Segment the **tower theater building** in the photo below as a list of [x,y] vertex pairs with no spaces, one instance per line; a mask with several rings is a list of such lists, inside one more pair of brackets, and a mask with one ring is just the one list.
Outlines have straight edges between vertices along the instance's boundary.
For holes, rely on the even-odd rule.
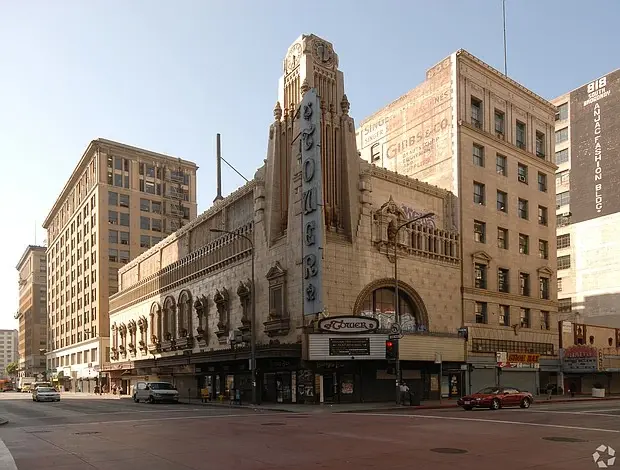
[[464,50],[459,50],[429,69],[421,84],[362,122],[357,132],[358,146],[364,161],[438,186],[458,196],[456,226],[461,234],[462,324],[467,330],[467,353],[470,373],[468,382],[473,390],[496,383],[524,388],[533,392],[558,378],[558,349],[555,229],[553,179],[556,167],[553,162],[555,106]]
[[620,266],[620,240],[617,235],[620,225],[620,123],[620,70],[616,70],[555,99],[557,107],[555,136],[556,190],[557,244],[559,315],[566,325],[571,322],[620,328],[620,285],[618,273]]
[[[394,320],[397,283],[401,329],[400,356],[404,380],[422,390],[424,398],[437,398],[441,387],[446,395],[460,395],[465,384],[465,339],[457,334],[461,325],[461,245],[458,230],[456,197],[447,189],[442,189],[359,159],[344,81],[332,44],[314,35],[302,35],[289,47],[284,60],[273,121],[268,130],[268,156],[252,180],[119,270],[120,291],[110,298],[111,365],[105,370],[112,382],[128,393],[138,380],[172,380],[179,390],[195,395],[207,390],[211,397],[227,399],[238,391],[244,402],[251,396],[250,349],[247,339],[253,329],[256,336],[257,387],[261,401],[309,403],[386,400],[394,399],[395,376],[386,360],[385,343]],[[417,214],[427,216],[407,227],[400,227]],[[253,295],[256,306],[254,323],[252,319]]]

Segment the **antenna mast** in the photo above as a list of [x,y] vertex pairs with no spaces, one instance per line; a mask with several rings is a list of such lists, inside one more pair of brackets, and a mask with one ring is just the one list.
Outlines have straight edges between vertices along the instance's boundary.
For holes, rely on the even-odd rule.
[[507,48],[506,27],[506,0],[502,0],[503,25],[503,36],[504,58],[504,73],[507,77]]

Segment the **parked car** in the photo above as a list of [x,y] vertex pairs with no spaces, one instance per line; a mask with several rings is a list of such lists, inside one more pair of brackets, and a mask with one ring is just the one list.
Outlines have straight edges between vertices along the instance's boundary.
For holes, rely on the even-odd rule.
[[48,387],[38,386],[32,393],[32,397],[33,401],[39,402],[44,401],[53,401],[60,402],[60,394],[57,390],[52,387]]
[[138,382],[134,388],[133,399],[136,403],[140,402],[141,400],[149,403],[164,402],[171,402],[178,403],[179,399],[179,394],[177,389],[171,384],[167,382]]
[[474,408],[488,408],[492,410],[497,410],[504,407],[519,406],[522,408],[529,408],[534,401],[533,396],[530,392],[520,390],[513,387],[487,387],[477,392],[463,397],[458,400],[457,404],[466,410],[471,410]]

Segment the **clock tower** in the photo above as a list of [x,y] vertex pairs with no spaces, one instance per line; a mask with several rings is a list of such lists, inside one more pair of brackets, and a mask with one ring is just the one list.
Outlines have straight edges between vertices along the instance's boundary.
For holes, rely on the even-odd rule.
[[349,115],[349,103],[344,91],[344,75],[338,68],[338,57],[331,43],[313,34],[300,36],[288,49],[283,61],[283,74],[279,81],[278,98],[274,111],[274,122],[271,126],[266,175],[272,189],[269,201],[271,206],[268,235],[271,240],[286,234],[288,225],[299,217],[300,185],[299,114],[298,109],[304,94],[310,89],[315,89],[320,101],[321,161],[322,168],[323,208],[326,232],[336,233],[350,239],[353,220],[351,200],[356,198],[352,192],[357,190],[357,183],[349,180],[352,175],[359,175],[359,159],[356,146],[354,121]]

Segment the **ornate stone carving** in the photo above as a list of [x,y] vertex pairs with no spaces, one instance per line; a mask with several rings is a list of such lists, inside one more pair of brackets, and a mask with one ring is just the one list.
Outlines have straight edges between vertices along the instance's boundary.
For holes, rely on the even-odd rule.
[[196,337],[199,342],[203,342],[208,343],[208,311],[209,305],[207,297],[203,295],[196,299],[194,303],[194,308],[196,311],[198,320],[198,324],[196,330]]
[[148,331],[148,322],[145,316],[141,316],[138,321],[138,327],[140,335],[140,339],[138,341],[138,346],[141,351],[146,352],[147,348],[146,340]]
[[[287,311],[286,304],[286,270],[277,262],[270,268],[266,276],[269,283],[269,313],[268,320],[263,323],[265,332],[269,337],[284,336],[288,334],[290,330],[290,318]],[[273,304],[275,300],[279,300],[276,305]],[[279,307],[279,311],[274,307]]]
[[350,108],[350,104],[349,102],[346,94],[343,94],[343,96],[340,104],[342,112],[344,115],[348,115]]
[[229,294],[227,289],[224,287],[221,289],[217,289],[214,297],[214,301],[216,305],[216,309],[218,313],[218,329],[216,333],[221,342],[225,338],[229,331]]
[[301,85],[300,90],[302,97],[310,88],[308,82],[306,78],[305,77]]
[[281,120],[282,116],[282,109],[279,101],[277,101],[275,106],[274,109],[274,115],[275,121],[279,122]]
[[240,281],[237,290],[237,294],[240,300],[241,305],[242,309],[242,314],[241,321],[242,325],[239,329],[242,331],[248,331],[251,327],[251,321],[250,317],[251,311],[252,282],[252,281],[248,279],[246,282]]

